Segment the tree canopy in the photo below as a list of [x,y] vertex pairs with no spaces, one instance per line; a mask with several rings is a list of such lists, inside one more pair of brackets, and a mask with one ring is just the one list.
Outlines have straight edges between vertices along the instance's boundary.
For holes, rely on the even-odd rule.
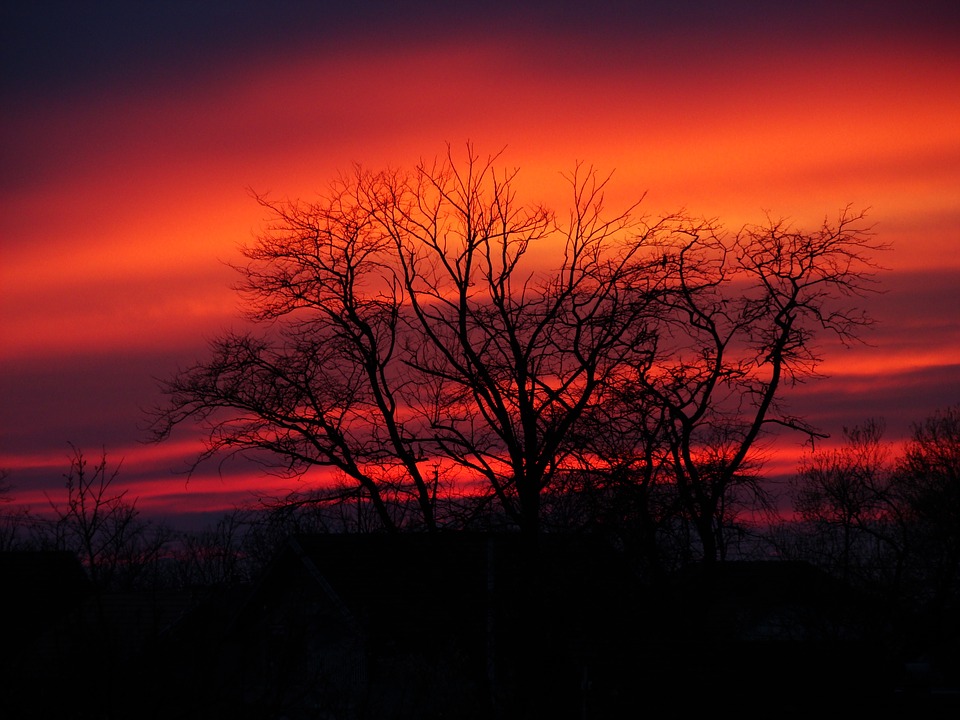
[[655,216],[641,212],[642,195],[628,208],[609,210],[604,199],[610,177],[581,164],[567,176],[572,200],[564,212],[519,201],[515,170],[500,168],[498,156],[483,159],[469,146],[463,159],[448,154],[407,171],[352,169],[313,202],[259,199],[272,223],[245,251],[238,287],[254,325],[250,332],[224,335],[213,342],[210,355],[163,383],[167,402],[154,413],[152,429],[158,441],[186,422],[202,427],[207,445],[198,461],[224,453],[266,451],[274,470],[298,476],[315,467],[335,468],[342,482],[333,494],[363,502],[383,529],[463,527],[493,518],[535,536],[549,511],[544,499],[563,488],[581,498],[602,496],[615,484],[638,500],[636,522],[654,528],[689,525],[705,558],[723,555],[723,533],[744,488],[759,498],[754,452],[758,440],[777,426],[814,434],[816,430],[783,403],[790,387],[816,374],[825,333],[850,342],[871,322],[855,301],[873,289],[876,243],[863,213],[846,208],[811,232],[777,218],[729,232],[719,223],[682,212]]

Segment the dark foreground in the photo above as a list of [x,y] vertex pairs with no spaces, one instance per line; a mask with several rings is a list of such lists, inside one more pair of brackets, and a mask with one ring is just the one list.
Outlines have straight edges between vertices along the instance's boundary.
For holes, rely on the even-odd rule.
[[74,557],[58,553],[5,553],[1,559],[5,627],[0,718],[251,718],[349,720],[372,718],[633,718],[653,712],[681,715],[722,712],[744,718],[785,718],[844,713],[860,717],[960,717],[960,655],[956,630],[898,613],[880,599],[857,593],[805,564],[784,562],[724,563],[712,569],[693,567],[656,583],[641,579],[608,547],[595,539],[549,537],[531,552],[515,537],[462,533],[437,540],[425,535],[292,535],[264,574],[253,583],[108,594],[94,593]]

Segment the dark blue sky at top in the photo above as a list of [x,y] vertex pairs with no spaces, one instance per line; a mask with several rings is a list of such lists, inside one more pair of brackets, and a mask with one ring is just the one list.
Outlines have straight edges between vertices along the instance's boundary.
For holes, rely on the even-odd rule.
[[732,53],[750,49],[736,46],[737,37],[769,37],[770,41],[807,44],[839,39],[854,46],[864,37],[920,35],[934,42],[960,42],[960,3],[942,0],[906,2],[824,1],[785,3],[757,0],[628,2],[623,0],[506,2],[398,2],[386,0],[355,0],[348,2],[277,0],[134,1],[126,0],[40,0],[36,2],[5,2],[0,15],[0,60],[2,64],[2,94],[9,101],[27,102],[40,98],[95,93],[119,86],[134,90],[149,84],[175,82],[203,69],[308,49],[316,53],[358,43],[409,45],[441,36],[473,36],[496,32],[526,36],[542,34],[570,38],[572,51],[588,34],[617,45],[641,44],[662,36],[706,36],[729,40]]

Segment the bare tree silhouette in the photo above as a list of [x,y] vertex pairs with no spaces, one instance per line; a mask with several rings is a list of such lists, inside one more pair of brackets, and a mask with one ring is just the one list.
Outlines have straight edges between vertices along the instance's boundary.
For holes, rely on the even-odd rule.
[[87,570],[95,588],[100,592],[131,587],[137,584],[139,575],[146,572],[157,560],[170,534],[166,528],[152,525],[140,518],[135,499],[127,499],[127,490],[116,490],[115,485],[121,466],[109,467],[107,451],[103,450],[98,461],[91,465],[81,449],[71,446],[70,469],[64,474],[66,500],[48,499],[54,518],[45,531],[41,529],[41,543],[76,553]]
[[469,147],[463,161],[447,156],[407,171],[353,169],[315,203],[261,201],[274,221],[246,251],[239,286],[255,330],[215,340],[211,356],[164,382],[165,403],[152,416],[153,439],[164,440],[181,424],[200,424],[208,444],[196,463],[218,455],[254,452],[275,471],[298,477],[317,467],[331,468],[354,485],[386,530],[420,526],[430,530],[464,522],[464,504],[447,504],[453,487],[470,487],[475,509],[497,506],[509,523],[534,537],[541,528],[545,492],[574,470],[584,478],[630,477],[651,520],[654,485],[671,482],[670,521],[689,524],[704,559],[721,558],[738,503],[764,500],[754,469],[756,444],[774,425],[816,433],[779,405],[786,388],[816,373],[819,332],[831,332],[848,342],[870,321],[849,299],[871,290],[874,244],[863,215],[844,210],[837,221],[807,234],[776,220],[728,235],[717,225],[681,213],[654,218],[638,215],[638,203],[610,213],[603,202],[608,179],[579,164],[568,177],[573,199],[566,215],[516,200],[516,170],[504,171]]
[[811,232],[797,231],[781,220],[727,234],[714,222],[685,221],[659,238],[657,283],[664,290],[651,297],[656,321],[646,326],[653,339],[647,352],[627,358],[598,395],[601,400],[581,428],[581,472],[595,499],[607,498],[606,512],[628,511],[629,521],[618,526],[630,533],[650,568],[671,561],[661,553],[668,546],[680,561],[724,559],[729,544],[743,533],[737,519],[743,509],[763,511],[771,506],[761,475],[763,442],[776,429],[799,431],[802,437],[817,437],[818,430],[788,411],[789,389],[816,375],[823,334],[830,334],[852,343],[872,321],[856,308],[853,300],[875,290],[876,267],[870,255],[884,247],[874,242],[863,215],[844,209],[837,220]]
[[892,448],[882,440],[886,424],[873,418],[858,426],[844,430],[844,444],[838,448],[810,453],[801,462],[791,490],[795,508],[804,527],[810,530],[804,534],[802,556],[849,582],[860,584],[883,582],[896,584],[904,569],[905,538],[907,517],[894,489]]
[[[204,458],[226,451],[268,450],[282,471],[297,475],[315,466],[330,466],[357,483],[388,530],[409,523],[407,498],[415,498],[416,524],[436,528],[438,493],[445,482],[469,483],[496,500],[515,525],[536,534],[541,493],[569,453],[572,429],[590,406],[594,393],[625,356],[639,353],[649,340],[646,317],[656,288],[644,250],[669,221],[645,224],[623,212],[606,217],[603,206],[604,179],[581,167],[569,178],[575,203],[564,224],[545,208],[518,205],[513,187],[514,173],[496,171],[492,160],[480,161],[471,149],[462,168],[451,158],[407,173],[357,171],[335,184],[329,196],[315,205],[264,202],[278,222],[249,249],[240,289],[250,302],[250,316],[264,326],[262,334],[228,335],[214,343],[213,357],[176,376],[163,387],[170,402],[154,415],[154,438],[162,439],[187,420],[204,423],[208,443]],[[534,259],[544,248],[560,255],[559,263],[548,271]]]
[[764,508],[765,498],[757,470],[757,444],[771,428],[789,428],[813,437],[819,433],[804,420],[790,414],[784,399],[791,387],[817,375],[821,336],[828,332],[845,343],[855,341],[872,320],[850,300],[876,289],[874,253],[884,247],[874,241],[863,214],[844,209],[834,223],[827,222],[813,232],[798,231],[782,220],[746,227],[731,235],[709,222],[670,236],[673,243],[663,249],[668,292],[657,297],[660,305],[657,351],[636,373],[627,395],[642,399],[637,408],[643,417],[663,418],[658,428],[669,474],[685,516],[693,526],[705,561],[724,557],[727,532],[738,504]]

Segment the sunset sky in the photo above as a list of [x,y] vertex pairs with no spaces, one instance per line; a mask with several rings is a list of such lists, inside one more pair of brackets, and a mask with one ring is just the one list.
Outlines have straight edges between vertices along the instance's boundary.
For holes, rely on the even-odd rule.
[[36,503],[60,490],[72,443],[93,460],[105,448],[112,464],[122,461],[120,479],[145,511],[171,513],[217,510],[281,488],[241,464],[205,467],[189,481],[179,473],[198,448],[187,431],[162,445],[145,445],[145,409],[160,402],[157,380],[204,356],[207,340],[240,322],[230,263],[266,219],[251,192],[282,198],[313,198],[342,169],[410,165],[472,142],[481,154],[503,152],[502,165],[520,168],[519,184],[527,200],[566,207],[561,176],[580,160],[612,175],[609,205],[624,205],[646,193],[642,208],[655,215],[683,208],[735,228],[771,214],[811,229],[848,204],[867,210],[879,241],[892,245],[881,257],[883,293],[865,303],[879,323],[862,348],[829,348],[822,370],[830,377],[805,387],[792,406],[831,433],[874,416],[886,419],[891,441],[906,435],[910,424],[960,399],[960,8],[956,2],[709,2],[205,2],[6,2],[0,14],[0,329],[0,467],[9,470],[16,503]]

